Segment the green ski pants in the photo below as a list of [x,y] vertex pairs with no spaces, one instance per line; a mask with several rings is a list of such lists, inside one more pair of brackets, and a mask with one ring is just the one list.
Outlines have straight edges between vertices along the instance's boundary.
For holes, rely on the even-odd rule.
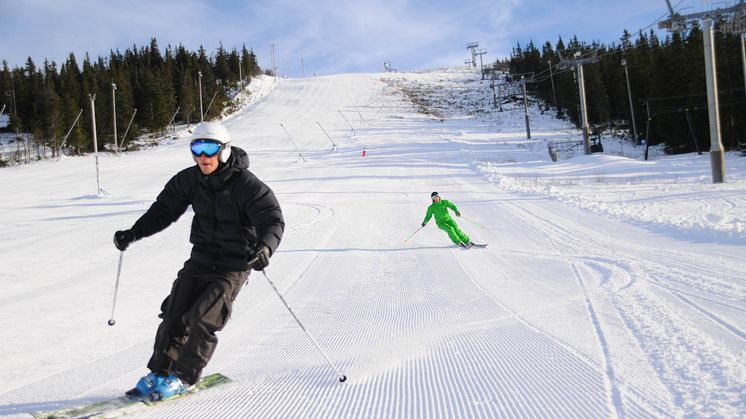
[[453,219],[442,222],[442,223],[436,221],[436,225],[442,230],[446,232],[451,240],[454,244],[465,243],[469,243],[470,239],[468,235],[461,230]]

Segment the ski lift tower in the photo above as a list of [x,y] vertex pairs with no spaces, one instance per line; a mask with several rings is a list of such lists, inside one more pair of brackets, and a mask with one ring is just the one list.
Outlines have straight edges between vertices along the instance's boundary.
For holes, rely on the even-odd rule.
[[478,42],[469,42],[466,47],[467,49],[471,49],[471,63],[472,67],[476,68],[476,48],[479,46]]
[[530,120],[528,112],[528,105],[527,90],[526,83],[535,83],[534,72],[529,73],[511,74],[510,76],[513,81],[517,84],[521,86],[523,96],[524,108],[524,114],[526,131],[526,135],[527,139],[531,140],[530,124]]
[[482,80],[486,79],[485,78],[484,67],[482,56],[486,54],[487,52],[487,50],[485,49],[481,49],[477,52],[475,52],[475,56],[477,56],[478,55],[480,60],[480,64]]
[[584,56],[580,51],[575,52],[572,58],[564,58],[559,50],[558,53],[560,60],[560,66],[564,68],[570,68],[575,67],[579,94],[580,108],[580,115],[581,129],[584,147],[585,156],[591,154],[589,134],[589,130],[587,106],[583,72],[583,64],[591,64],[599,61],[597,54],[597,50],[593,50],[591,55]]
[[669,19],[659,22],[658,29],[666,29],[672,32],[682,32],[688,27],[690,23],[702,21],[702,26],[704,42],[704,56],[711,146],[710,153],[713,183],[721,183],[725,181],[724,153],[721,138],[717,81],[716,56],[714,40],[714,33],[716,29],[722,32],[741,34],[741,46],[743,59],[744,73],[746,78],[746,51],[744,47],[743,34],[746,30],[746,6],[742,0],[735,6],[684,15],[675,12],[669,0],[665,0],[669,11]]

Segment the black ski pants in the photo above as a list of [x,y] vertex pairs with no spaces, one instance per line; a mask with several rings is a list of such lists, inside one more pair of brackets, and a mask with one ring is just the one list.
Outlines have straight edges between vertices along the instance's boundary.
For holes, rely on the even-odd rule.
[[233,302],[251,271],[219,271],[198,265],[189,259],[178,273],[170,294],[162,303],[160,317],[163,319],[157,330],[153,353],[148,364],[150,370],[163,375],[176,374],[183,381],[189,384],[194,384],[199,380],[202,370],[212,357],[218,341],[216,332],[222,330],[231,315]]

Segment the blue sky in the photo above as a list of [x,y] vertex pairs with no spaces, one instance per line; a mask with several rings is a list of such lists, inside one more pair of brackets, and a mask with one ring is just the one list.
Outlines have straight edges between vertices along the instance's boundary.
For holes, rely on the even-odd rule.
[[[390,61],[394,69],[413,70],[462,65],[469,55],[465,44],[476,40],[486,51],[485,62],[507,57],[518,41],[524,46],[531,39],[539,46],[549,39],[554,45],[560,35],[566,40],[574,35],[585,41],[598,40],[607,44],[618,40],[624,29],[634,32],[651,25],[667,12],[665,0],[562,0],[458,0],[356,0],[348,2],[325,0],[228,0],[218,1],[196,0],[112,0],[108,1],[64,0],[0,0],[0,59],[6,60],[11,67],[22,66],[29,55],[39,65],[47,58],[60,64],[73,51],[80,62],[87,51],[92,58],[107,56],[110,50],[147,45],[154,36],[163,50],[168,44],[181,44],[193,51],[202,45],[212,54],[221,41],[227,50],[244,44],[255,51],[263,69],[271,66],[270,44],[274,43],[279,75],[294,77],[352,72],[376,72],[382,69],[384,61]],[[671,2],[698,11],[710,6],[710,2],[699,0],[675,0]]]

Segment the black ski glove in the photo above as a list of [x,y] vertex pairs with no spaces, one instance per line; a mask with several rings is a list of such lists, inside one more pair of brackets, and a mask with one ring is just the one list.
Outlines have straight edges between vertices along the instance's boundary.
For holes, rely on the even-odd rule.
[[261,271],[269,265],[269,260],[271,256],[270,253],[270,249],[266,245],[262,244],[258,244],[256,248],[256,257],[251,261],[254,261],[252,268],[256,271]]
[[132,242],[136,241],[135,233],[131,230],[124,230],[122,231],[117,231],[114,235],[113,241],[115,245],[120,251],[124,251]]
[[426,223],[424,222],[420,225],[423,227],[427,226],[426,225]]
[[455,211],[455,215],[458,217],[462,216],[460,215],[462,214],[458,211]]

